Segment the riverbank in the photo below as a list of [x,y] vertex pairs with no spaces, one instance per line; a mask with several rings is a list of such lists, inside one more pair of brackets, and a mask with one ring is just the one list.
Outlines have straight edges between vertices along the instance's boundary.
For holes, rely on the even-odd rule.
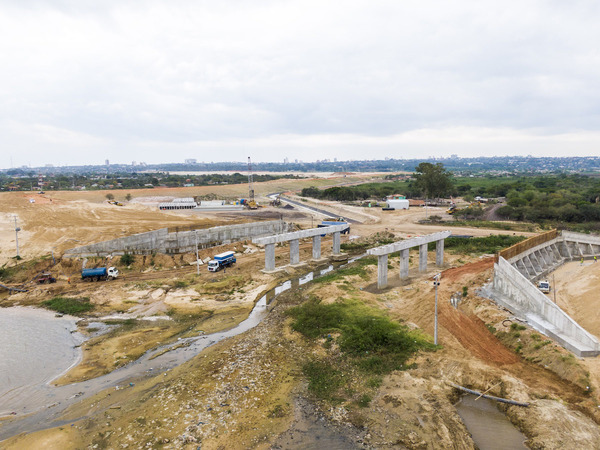
[[[453,405],[459,394],[448,385],[449,381],[500,396],[531,403],[529,408],[506,407],[507,416],[526,434],[530,448],[560,448],[567,440],[579,448],[591,448],[600,438],[598,426],[593,419],[594,397],[576,385],[541,367],[526,361],[503,345],[485,326],[475,313],[489,317],[496,313],[501,324],[503,312],[473,294],[462,301],[457,310],[445,303],[440,305],[440,339],[443,349],[421,354],[412,361],[417,366],[382,377],[367,406],[320,400],[310,393],[302,367],[314,357],[323,358],[336,348],[323,346],[323,342],[308,340],[290,328],[289,308],[311,297],[319,296],[328,302],[356,296],[365,304],[385,311],[392,317],[401,317],[412,327],[418,327],[429,333],[432,329],[429,299],[433,297],[429,280],[426,276],[412,278],[407,284],[375,293],[369,292],[376,279],[375,266],[366,266],[366,276],[346,275],[326,283],[310,283],[279,295],[275,308],[259,325],[243,334],[218,343],[183,365],[118,390],[106,390],[70,407],[60,418],[73,426],[55,428],[13,438],[3,443],[7,449],[45,445],[77,448],[76,442],[111,447],[161,446],[165,448],[271,448],[284,442],[298,429],[298,398],[310,400],[317,408],[316,413],[308,416],[320,421],[319,416],[340,428],[331,428],[341,440],[351,439],[352,445],[370,448],[393,447],[419,448],[453,446],[474,449],[474,444]],[[441,290],[444,296],[466,284],[471,292],[489,277],[490,264],[483,259],[446,272]],[[549,344],[538,349],[556,355],[557,364],[566,352]]]

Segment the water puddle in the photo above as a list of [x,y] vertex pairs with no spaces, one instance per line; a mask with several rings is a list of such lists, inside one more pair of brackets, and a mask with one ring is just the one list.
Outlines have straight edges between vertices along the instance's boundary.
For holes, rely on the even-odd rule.
[[277,438],[271,448],[274,449],[333,450],[350,450],[363,448],[350,437],[350,429],[340,430],[330,423],[315,410],[314,406],[300,398],[295,400],[294,409],[294,419],[289,429]]
[[[185,338],[149,351],[137,360],[106,375],[87,381],[59,387],[52,386],[48,383],[62,373],[57,373],[41,382],[30,382],[23,388],[18,390],[18,395],[7,396],[6,392],[0,392],[0,401],[3,410],[14,412],[21,416],[30,415],[13,421],[0,422],[0,441],[20,432],[26,431],[30,432],[52,426],[52,422],[69,405],[95,394],[107,388],[115,388],[125,387],[136,378],[153,376],[182,364],[200,353],[206,348],[224,339],[238,335],[258,325],[274,306],[276,297],[283,292],[300,286],[347,263],[340,263],[307,273],[301,277],[286,281],[265,294],[260,298],[247,318],[231,329],[207,335]],[[10,378],[20,367],[13,358],[12,363],[6,363],[0,376]],[[46,339],[45,331],[34,335],[29,346],[33,347]],[[47,354],[37,352],[37,358],[43,364],[47,362]],[[63,342],[55,343],[65,351],[66,346],[73,352],[73,345]],[[61,372],[75,363],[63,362]],[[6,316],[7,309],[0,309],[0,318]],[[52,320],[57,320],[51,312]],[[14,330],[17,335],[20,330]],[[19,348],[12,348],[18,352]]]
[[475,443],[480,450],[503,450],[522,449],[527,448],[524,443],[527,438],[509,421],[505,414],[498,409],[494,401],[483,398],[476,399],[473,395],[464,395],[461,399],[455,406],[461,418],[472,436]]

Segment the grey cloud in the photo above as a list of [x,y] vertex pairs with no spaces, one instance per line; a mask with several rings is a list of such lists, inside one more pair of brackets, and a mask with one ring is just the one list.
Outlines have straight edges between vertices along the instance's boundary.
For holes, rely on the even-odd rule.
[[[43,154],[44,137],[30,138],[24,130],[55,129],[90,137],[91,149],[101,141],[105,149],[118,148],[119,155],[140,154],[140,148],[168,146],[177,157],[212,142],[264,141],[280,135],[301,136],[350,135],[388,138],[417,130],[439,130],[455,128],[512,130],[531,136],[598,130],[600,58],[594,46],[599,40],[597,3],[583,1],[572,3],[534,1],[517,4],[493,2],[368,2],[364,1],[208,2],[179,1],[121,2],[29,1],[0,3],[0,49],[6,69],[0,73],[0,125],[12,147],[26,153]],[[390,146],[374,140],[373,158],[386,156]],[[432,138],[429,146],[443,152],[457,149]],[[528,152],[526,138],[519,144],[523,154]],[[83,138],[73,145],[86,147]],[[333,146],[323,151],[341,151]]]

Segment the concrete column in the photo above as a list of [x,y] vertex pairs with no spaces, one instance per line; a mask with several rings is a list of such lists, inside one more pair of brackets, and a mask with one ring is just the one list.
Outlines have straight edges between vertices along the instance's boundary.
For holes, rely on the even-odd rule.
[[297,239],[292,239],[294,240],[290,240],[290,263],[291,265],[295,265],[299,264],[300,259],[299,256],[299,240]]
[[400,279],[404,279],[408,278],[409,274],[409,249],[405,249],[400,251]]
[[427,244],[423,244],[419,246],[419,272],[426,272],[427,270],[427,254],[428,246]]
[[378,289],[381,289],[387,287],[388,261],[388,255],[378,255]]
[[557,261],[558,261],[563,258],[556,244],[552,244],[550,247],[554,256],[554,260]]
[[445,240],[441,239],[436,242],[436,265],[438,266],[442,266],[444,262],[444,241]]
[[270,271],[275,270],[275,245],[276,244],[272,243],[270,244],[266,244],[265,247],[265,270]]
[[531,255],[534,256],[537,262],[539,267],[540,267],[541,271],[544,271],[547,265],[547,264],[544,257],[543,256],[542,252],[538,250]]
[[312,245],[312,259],[316,260],[321,258],[321,236],[319,235],[315,235],[317,236],[313,236]]
[[563,241],[563,245],[562,247],[566,257],[570,259],[572,258],[572,254],[571,253],[568,245],[567,242]]
[[550,248],[546,247],[542,249],[542,251],[549,266],[553,266],[555,262],[554,255]]
[[333,235],[333,253],[334,255],[338,255],[341,253],[340,246],[340,232],[334,232]]
[[538,270],[538,265],[534,263],[531,259],[531,255],[529,255],[525,257],[529,262],[529,264],[531,268],[535,275],[536,277],[537,275],[537,274],[541,273],[541,270]]

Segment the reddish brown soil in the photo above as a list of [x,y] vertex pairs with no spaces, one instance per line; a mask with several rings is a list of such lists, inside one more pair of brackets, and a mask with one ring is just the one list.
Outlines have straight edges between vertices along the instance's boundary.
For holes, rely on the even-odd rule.
[[442,272],[442,279],[445,280],[454,282],[467,275],[472,275],[481,273],[488,269],[492,269],[494,262],[494,258],[488,257],[472,263],[466,264],[461,266],[448,269]]

